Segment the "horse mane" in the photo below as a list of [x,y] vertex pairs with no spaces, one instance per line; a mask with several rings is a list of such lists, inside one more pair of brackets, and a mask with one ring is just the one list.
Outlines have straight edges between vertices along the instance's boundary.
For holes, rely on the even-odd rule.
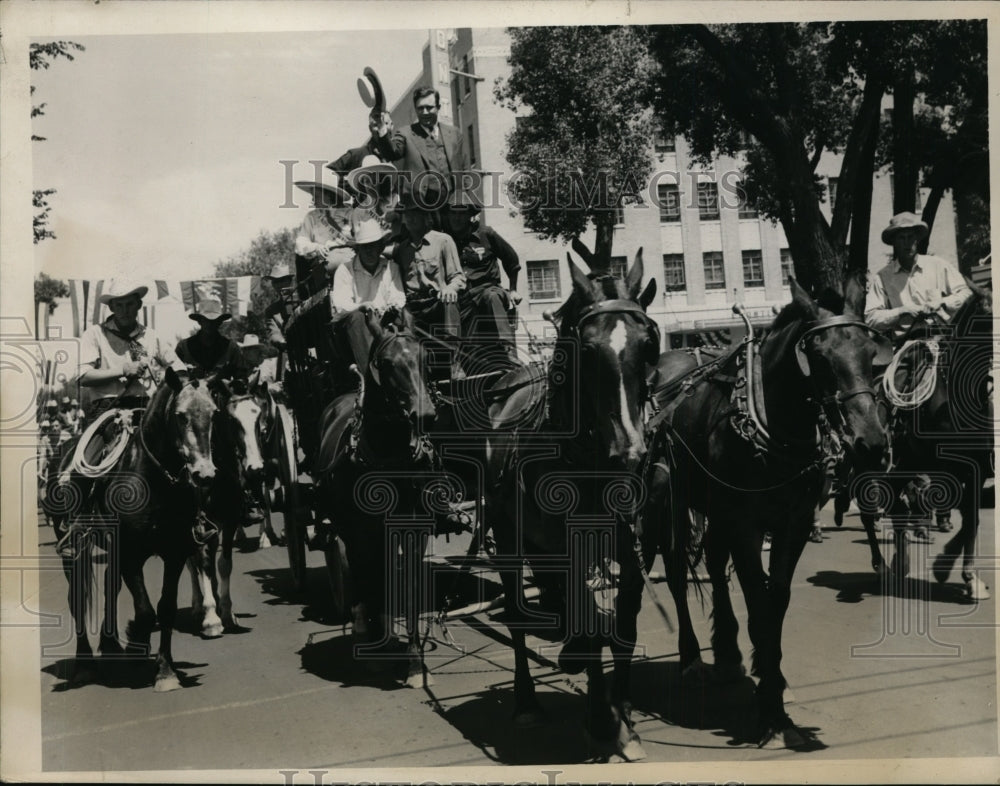
[[558,322],[560,335],[566,335],[570,327],[577,325],[582,311],[593,302],[629,298],[622,280],[606,273],[589,272],[587,276],[591,284],[591,293],[594,297],[592,301],[584,302],[579,291],[574,287],[566,301],[554,312],[553,316]]
[[807,322],[816,319],[816,314],[806,304],[797,300],[794,300],[783,307],[774,320],[770,328],[770,332],[775,332],[783,329],[791,325],[796,322]]

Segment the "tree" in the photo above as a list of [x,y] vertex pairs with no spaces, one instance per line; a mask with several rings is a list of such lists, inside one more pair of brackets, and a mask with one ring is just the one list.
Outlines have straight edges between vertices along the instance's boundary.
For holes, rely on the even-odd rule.
[[518,201],[526,226],[547,238],[578,239],[593,222],[596,230],[594,266],[606,270],[610,264],[616,211],[623,205],[637,203],[651,172],[651,87],[655,64],[649,53],[646,29],[633,27],[538,27],[511,29],[510,77],[494,84],[496,100],[519,115],[515,127],[507,138],[507,160],[518,175],[511,183],[512,196]]
[[48,314],[51,315],[57,307],[56,298],[70,296],[70,291],[65,282],[51,277],[43,272],[36,277],[34,284],[35,320],[35,335],[39,337],[38,310],[39,303],[46,303]]
[[[220,277],[253,276],[267,276],[275,264],[286,264],[294,268],[294,241],[297,230],[285,228],[271,232],[262,230],[246,249],[215,264],[215,275]],[[274,295],[269,288],[261,287],[252,292],[246,317],[234,317],[233,324],[234,332],[241,336],[247,333],[257,334],[265,344],[268,332],[264,316],[265,309],[274,299]]]
[[[54,61],[62,57],[70,61],[74,60],[73,51],[85,51],[83,45],[70,41],[55,41],[46,43],[31,43],[29,47],[29,65],[32,70],[47,70]],[[55,193],[55,189],[33,190],[33,207],[35,211],[33,225],[35,245],[46,238],[55,238],[55,234],[48,228],[48,219],[51,208],[47,198]],[[31,117],[34,118],[45,114],[46,102],[32,106]],[[32,141],[44,141],[45,137],[32,134]],[[32,95],[36,92],[33,84],[29,89]]]
[[[985,23],[959,22],[862,22],[751,25],[673,26],[655,28],[650,42],[661,69],[655,106],[666,129],[686,136],[696,157],[707,161],[719,153],[744,156],[743,176],[748,198],[760,212],[783,225],[800,281],[815,292],[827,287],[840,290],[845,268],[867,269],[873,172],[883,164],[893,166],[897,210],[912,209],[919,172],[934,176],[942,189],[962,178],[951,163],[963,156],[956,151],[974,140],[975,155],[964,157],[985,174],[988,155],[985,142]],[[828,223],[818,204],[827,196],[815,170],[826,150],[843,154],[831,219]],[[884,94],[892,93],[895,104],[890,121],[881,119]],[[924,212],[931,220],[942,190],[933,190]],[[977,197],[988,200],[988,184],[975,190]]]

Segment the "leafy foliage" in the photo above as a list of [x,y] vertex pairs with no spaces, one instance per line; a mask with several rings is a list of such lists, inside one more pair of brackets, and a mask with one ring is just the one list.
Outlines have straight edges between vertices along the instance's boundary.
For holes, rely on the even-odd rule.
[[[275,264],[284,263],[294,267],[294,251],[295,229],[285,228],[272,232],[262,230],[246,249],[216,263],[214,273],[218,277],[255,276],[267,276]],[[256,333],[265,344],[268,333],[264,313],[267,307],[276,297],[265,285],[252,293],[246,316],[233,318],[232,333],[240,338],[247,333]]]
[[70,296],[70,290],[66,283],[61,280],[51,277],[44,273],[40,273],[36,278],[34,284],[34,299],[36,304],[43,302],[48,304],[50,314],[56,309],[55,299]]
[[655,64],[648,50],[647,30],[634,27],[539,27],[511,29],[510,77],[494,84],[495,99],[518,115],[518,121],[507,139],[507,160],[519,175],[511,184],[512,195],[518,201],[526,226],[548,238],[578,239],[593,221],[598,231],[596,254],[599,264],[609,265],[616,207],[636,202],[651,173],[650,149],[653,132],[651,113],[651,82]]
[[[53,62],[61,57],[71,61],[75,60],[73,51],[85,51],[85,47],[73,41],[56,41],[45,43],[31,43],[29,47],[29,65],[32,70],[47,70]],[[51,208],[46,198],[55,193],[55,189],[33,190],[33,205],[35,212],[33,220],[34,244],[48,238],[55,238],[55,234],[48,228],[48,221]],[[45,114],[46,102],[31,106],[31,117],[34,118]],[[45,137],[32,134],[31,141],[44,141]],[[29,89],[32,95],[36,92],[33,84]]]

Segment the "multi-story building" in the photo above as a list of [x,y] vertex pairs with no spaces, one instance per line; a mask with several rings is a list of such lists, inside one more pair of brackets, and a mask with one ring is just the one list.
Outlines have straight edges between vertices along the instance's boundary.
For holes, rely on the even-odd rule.
[[[651,141],[654,171],[644,204],[625,206],[619,213],[613,244],[613,268],[623,269],[641,246],[647,275],[657,280],[657,296],[649,311],[667,333],[697,332],[710,342],[719,332],[735,325],[731,305],[740,301],[756,322],[768,323],[775,308],[789,300],[788,276],[793,266],[782,227],[762,217],[737,198],[739,162],[723,155],[706,168],[693,163],[685,139],[660,136]],[[555,308],[568,294],[570,283],[566,243],[547,239],[527,229],[504,191],[512,170],[505,158],[506,138],[516,121],[515,115],[493,99],[493,84],[509,75],[510,41],[505,29],[432,29],[423,52],[423,66],[405,95],[401,96],[391,111],[396,127],[415,121],[411,98],[413,88],[427,83],[441,92],[441,122],[451,122],[463,135],[470,167],[485,174],[487,188],[499,182],[500,207],[484,210],[480,219],[503,235],[520,253],[523,271],[517,287],[524,297],[520,312],[528,329],[537,334],[544,333],[543,312]],[[888,173],[875,176],[871,222],[870,267],[875,271],[887,263],[889,249],[881,242],[880,233],[892,215],[892,177]],[[939,208],[929,252],[956,260],[955,223],[950,194],[946,194]],[[816,171],[828,187],[827,217],[835,197],[842,156],[824,154]],[[592,245],[592,237],[583,236],[583,243]]]

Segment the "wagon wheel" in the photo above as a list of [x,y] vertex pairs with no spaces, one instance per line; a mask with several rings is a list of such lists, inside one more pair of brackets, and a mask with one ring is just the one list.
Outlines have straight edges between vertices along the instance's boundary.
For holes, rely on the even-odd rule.
[[302,513],[300,502],[301,498],[297,463],[294,420],[291,414],[284,405],[278,404],[276,411],[277,416],[275,424],[279,480],[284,491],[284,531],[294,589],[298,593],[304,589],[306,570],[305,524],[300,520]]

